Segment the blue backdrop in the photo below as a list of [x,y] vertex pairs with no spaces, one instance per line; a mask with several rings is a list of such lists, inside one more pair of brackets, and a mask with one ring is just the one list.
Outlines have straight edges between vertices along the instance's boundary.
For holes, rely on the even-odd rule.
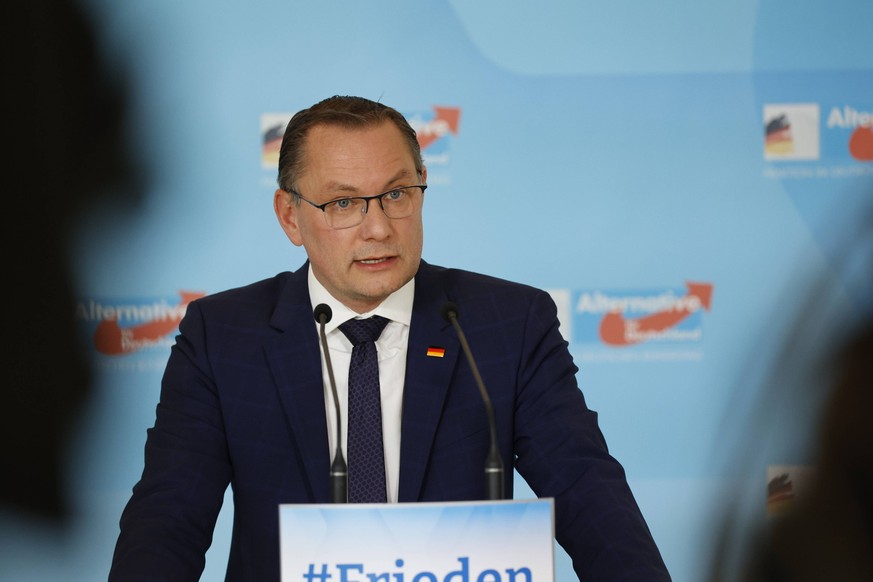
[[[77,314],[98,370],[97,392],[70,453],[77,518],[69,537],[41,537],[39,530],[2,536],[14,580],[105,580],[124,504],[142,469],[145,431],[153,422],[162,371],[184,303],[192,298],[298,268],[305,255],[287,241],[273,214],[276,136],[293,112],[331,94],[353,94],[381,100],[404,112],[419,132],[430,177],[425,206],[425,258],[432,263],[475,270],[549,289],[559,304],[564,332],[579,367],[579,385],[600,417],[610,449],[621,462],[675,581],[697,581],[707,569],[726,510],[743,521],[767,521],[769,484],[775,475],[788,474],[799,489],[808,459],[797,444],[807,426],[799,398],[762,410],[759,405],[798,319],[809,320],[810,350],[870,309],[871,289],[859,275],[855,229],[873,199],[873,4],[867,0],[825,0],[707,3],[679,0],[657,2],[374,0],[370,2],[263,0],[244,2],[90,0],[103,51],[114,67],[131,71],[131,139],[149,174],[147,197],[135,212],[109,206],[92,213],[75,247],[80,301]],[[232,517],[227,507],[220,517],[203,580],[223,580]],[[568,560],[557,551],[558,580],[574,579]],[[791,378],[792,391],[808,376]],[[517,496],[531,495],[521,482]]]

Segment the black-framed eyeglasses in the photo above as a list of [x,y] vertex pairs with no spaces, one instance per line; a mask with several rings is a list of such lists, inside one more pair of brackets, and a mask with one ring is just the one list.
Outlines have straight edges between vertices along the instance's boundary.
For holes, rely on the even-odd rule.
[[368,211],[370,201],[378,200],[382,210],[388,218],[395,219],[407,218],[414,213],[416,206],[416,194],[423,194],[427,187],[426,183],[394,188],[378,195],[363,197],[353,197],[341,198],[319,205],[305,198],[294,190],[290,190],[293,195],[323,212],[328,226],[334,229],[342,229],[349,228],[359,225]]

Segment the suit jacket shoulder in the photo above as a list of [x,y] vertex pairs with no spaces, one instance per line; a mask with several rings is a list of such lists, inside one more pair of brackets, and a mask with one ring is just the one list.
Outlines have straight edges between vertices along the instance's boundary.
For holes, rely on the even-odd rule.
[[281,331],[287,328],[293,318],[311,311],[307,280],[308,262],[296,270],[278,273],[274,276],[242,286],[220,291],[195,300],[189,304],[189,309],[201,312],[205,321],[220,325],[231,324],[245,327],[272,326]]
[[464,311],[465,315],[470,316],[474,312],[487,317],[497,317],[513,310],[527,311],[535,300],[542,300],[548,293],[531,285],[467,270],[432,265],[423,261],[416,278],[416,304],[423,304],[433,301],[438,301],[440,297],[458,304]]

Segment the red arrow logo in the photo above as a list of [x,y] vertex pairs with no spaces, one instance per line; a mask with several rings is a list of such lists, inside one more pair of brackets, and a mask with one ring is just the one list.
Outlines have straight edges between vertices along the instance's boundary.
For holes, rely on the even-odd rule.
[[421,127],[416,132],[421,150],[425,149],[448,132],[455,135],[458,133],[459,122],[461,110],[455,107],[444,107],[434,106],[435,118]]
[[616,346],[626,346],[641,342],[653,335],[673,327],[698,310],[700,306],[709,311],[711,302],[712,284],[686,282],[687,293],[684,297],[677,299],[674,305],[669,308],[635,319],[626,319],[620,310],[613,311],[606,314],[600,323],[599,330],[600,337],[605,344]]
[[849,149],[852,156],[859,161],[873,161],[873,126],[869,125],[863,125],[857,127],[851,135],[849,143]]
[[139,325],[126,328],[121,328],[116,320],[103,319],[97,326],[94,335],[94,345],[99,352],[108,355],[117,355],[131,353],[138,350],[146,342],[154,341],[174,331],[177,327],[188,304],[195,299],[205,296],[205,293],[180,291],[180,302],[172,311],[175,315],[156,319]]

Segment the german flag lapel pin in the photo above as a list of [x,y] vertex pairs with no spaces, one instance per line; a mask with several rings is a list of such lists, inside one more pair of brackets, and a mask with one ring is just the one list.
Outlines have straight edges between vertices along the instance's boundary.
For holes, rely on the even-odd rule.
[[426,353],[427,357],[432,357],[443,358],[445,355],[445,348],[436,346],[429,346]]

